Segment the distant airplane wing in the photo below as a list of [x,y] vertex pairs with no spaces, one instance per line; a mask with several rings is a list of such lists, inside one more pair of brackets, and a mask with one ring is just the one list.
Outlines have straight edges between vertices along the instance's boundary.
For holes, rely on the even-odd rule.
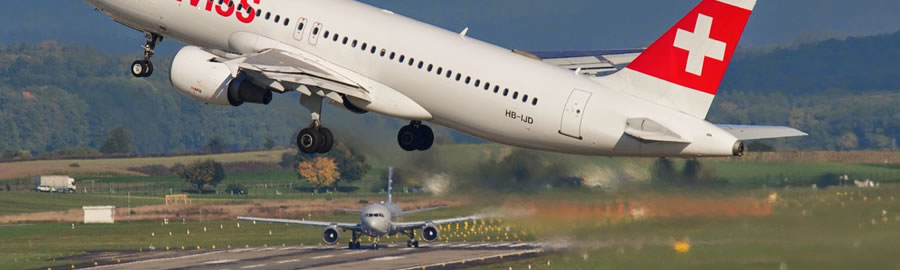
[[300,225],[320,227],[328,227],[335,226],[342,229],[349,230],[360,230],[359,224],[351,223],[326,222],[316,221],[297,220],[281,219],[258,218],[250,217],[237,217],[238,221],[239,220],[270,223],[279,224]]
[[759,126],[737,125],[716,125],[720,128],[728,132],[734,136],[739,140],[755,140],[779,138],[805,136],[809,135],[808,134],[799,130],[790,127],[776,126]]
[[426,208],[408,211],[404,211],[401,216],[412,214],[425,212],[440,209],[448,207],[446,206],[440,206],[436,207]]
[[574,71],[579,70],[580,74],[595,76],[601,73],[617,71],[619,67],[626,66],[639,56],[645,49],[638,49],[604,50],[580,51],[552,51],[528,52],[517,50],[513,52]]
[[483,219],[483,217],[479,216],[470,216],[466,217],[460,217],[445,219],[425,221],[415,222],[405,222],[393,223],[393,224],[397,230],[416,229],[424,227],[430,224],[439,225],[443,225],[459,223]]

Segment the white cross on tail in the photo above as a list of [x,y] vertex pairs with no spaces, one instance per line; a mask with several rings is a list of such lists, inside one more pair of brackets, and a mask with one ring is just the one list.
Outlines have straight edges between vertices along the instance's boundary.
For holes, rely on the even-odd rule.
[[709,38],[713,22],[713,18],[703,14],[699,14],[693,33],[682,29],[678,29],[674,43],[674,47],[687,50],[689,54],[685,70],[687,72],[698,76],[702,76],[703,69],[705,58],[711,58],[720,61],[724,61],[727,43]]

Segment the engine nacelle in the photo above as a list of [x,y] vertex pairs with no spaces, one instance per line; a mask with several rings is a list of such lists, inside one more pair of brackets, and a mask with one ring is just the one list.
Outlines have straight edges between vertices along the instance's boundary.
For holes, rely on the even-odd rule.
[[170,80],[175,88],[188,97],[209,104],[239,106],[246,102],[268,105],[272,98],[272,92],[268,89],[253,84],[245,74],[241,73],[233,77],[229,68],[223,63],[216,61],[216,56],[198,47],[188,46],[180,50],[174,59],[170,74]]
[[423,240],[430,243],[435,241],[439,238],[440,232],[438,227],[433,224],[427,224],[423,229]]
[[323,235],[323,241],[328,244],[331,245],[336,244],[339,240],[339,233],[336,227],[329,227],[324,230]]

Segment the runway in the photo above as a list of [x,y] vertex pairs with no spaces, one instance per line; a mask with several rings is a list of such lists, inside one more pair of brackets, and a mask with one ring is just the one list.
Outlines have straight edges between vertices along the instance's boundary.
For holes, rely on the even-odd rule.
[[370,249],[350,250],[343,246],[311,247],[286,247],[250,248],[181,252],[157,252],[141,256],[120,258],[98,261],[98,266],[88,265],[77,269],[129,269],[152,270],[197,269],[224,270],[242,270],[246,269],[261,270],[288,269],[400,269],[457,268],[474,265],[490,264],[526,256],[534,256],[542,251],[541,245],[534,243],[435,243],[424,244],[419,248],[406,248],[405,245],[385,247],[376,250]]

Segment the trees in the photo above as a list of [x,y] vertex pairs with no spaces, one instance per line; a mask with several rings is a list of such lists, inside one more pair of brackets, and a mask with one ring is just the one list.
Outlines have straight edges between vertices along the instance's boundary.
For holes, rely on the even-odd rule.
[[111,129],[105,139],[100,149],[99,149],[101,153],[109,155],[110,154],[130,154],[132,151],[132,138],[130,132],[123,127],[122,126]]
[[222,164],[210,159],[211,160],[197,161],[186,166],[181,164],[177,164],[172,168],[176,175],[182,178],[186,181],[197,187],[198,190],[201,194],[203,191],[203,187],[207,185],[217,186],[221,181],[225,179],[225,171]]
[[269,150],[273,149],[275,146],[275,141],[271,137],[267,137],[263,145],[264,147],[265,148]]
[[223,138],[218,136],[217,136],[210,139],[206,146],[206,151],[209,153],[222,153],[226,152],[227,148],[226,144]]
[[343,143],[338,143],[330,152],[324,155],[312,154],[308,154],[298,151],[296,155],[296,161],[292,164],[297,164],[296,162],[302,162],[314,159],[318,156],[328,157],[334,161],[340,173],[340,179],[337,181],[347,181],[351,182],[360,180],[367,174],[371,167],[367,162],[366,157],[355,149],[350,147]]
[[306,179],[317,188],[324,186],[330,186],[336,183],[341,176],[333,159],[326,157],[319,157],[306,161],[300,162],[297,169],[299,176]]

